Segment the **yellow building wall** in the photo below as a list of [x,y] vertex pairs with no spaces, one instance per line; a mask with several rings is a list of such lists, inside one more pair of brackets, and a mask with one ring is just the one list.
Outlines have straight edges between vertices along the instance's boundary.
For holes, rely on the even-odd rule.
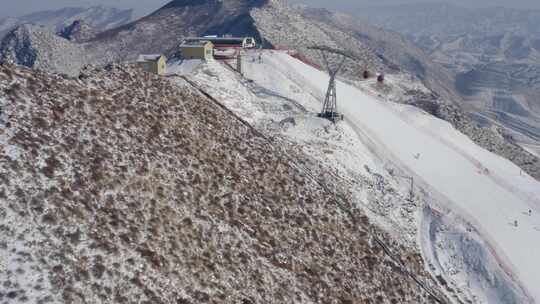
[[166,61],[165,56],[163,56],[157,61],[156,68],[156,72],[158,75],[162,75],[165,74],[166,70]]
[[186,47],[181,49],[183,59],[203,59],[205,60],[213,58],[213,47],[209,44],[208,44],[204,47]]
[[139,66],[145,71],[159,75],[161,75],[165,74],[166,70],[166,60],[164,56],[162,56],[158,61],[154,61],[142,62],[139,63]]
[[205,59],[205,55],[204,48],[202,47],[185,47],[187,48],[182,48],[182,57],[186,59]]

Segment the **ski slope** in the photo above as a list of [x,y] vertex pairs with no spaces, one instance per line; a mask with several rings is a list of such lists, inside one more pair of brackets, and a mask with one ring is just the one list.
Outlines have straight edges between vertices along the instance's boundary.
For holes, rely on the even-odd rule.
[[[474,226],[495,253],[502,265],[536,302],[540,301],[540,183],[524,173],[512,163],[479,147],[468,138],[454,129],[450,124],[435,118],[413,107],[385,102],[366,92],[342,82],[338,82],[337,90],[339,110],[345,115],[348,123],[382,156],[389,159],[410,173],[447,208],[457,213]],[[327,87],[328,78],[326,74],[291,57],[284,53],[270,52],[264,55],[265,65],[252,65],[245,69],[248,76],[256,81],[277,72],[288,75],[305,90],[316,96],[322,96]],[[280,83],[275,83],[276,91]],[[513,225],[517,219],[518,227]],[[532,215],[527,214],[530,209]]]

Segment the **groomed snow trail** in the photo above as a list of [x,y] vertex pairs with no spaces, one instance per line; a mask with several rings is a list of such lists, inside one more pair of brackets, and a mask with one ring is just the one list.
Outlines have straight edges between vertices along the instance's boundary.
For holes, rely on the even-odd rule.
[[[454,129],[450,124],[426,114],[420,110],[413,107],[384,102],[352,86],[338,82],[337,89],[339,110],[347,117],[348,122],[368,136],[404,167],[409,169],[427,185],[446,198],[446,208],[454,211],[473,224],[485,240],[496,253],[503,266],[515,275],[514,279],[523,285],[529,294],[538,302],[540,297],[540,183],[525,174],[516,166],[510,162],[477,146],[468,138]],[[287,73],[295,72],[292,76],[314,95],[322,96],[327,87],[328,78],[326,74],[291,57],[284,53],[272,52],[265,55],[265,62],[277,70]],[[260,73],[272,73],[261,69]],[[514,225],[517,220],[518,226]]]

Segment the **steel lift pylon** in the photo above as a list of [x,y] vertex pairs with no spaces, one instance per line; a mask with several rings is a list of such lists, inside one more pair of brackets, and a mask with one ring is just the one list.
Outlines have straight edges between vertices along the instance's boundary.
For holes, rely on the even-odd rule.
[[[337,75],[342,68],[347,59],[357,60],[354,55],[348,53],[343,51],[324,46],[311,46],[310,49],[318,51],[323,59],[330,77],[328,87],[322,109],[318,116],[324,118],[328,119],[335,123],[338,121],[343,120],[344,116],[338,112],[337,99],[336,79]],[[333,66],[329,59],[330,55],[338,58],[338,64]]]

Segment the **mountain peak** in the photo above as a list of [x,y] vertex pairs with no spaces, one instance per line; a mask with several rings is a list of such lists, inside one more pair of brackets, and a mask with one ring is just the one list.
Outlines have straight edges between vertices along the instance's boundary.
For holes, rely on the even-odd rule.
[[210,4],[217,4],[227,6],[242,5],[246,5],[253,6],[262,5],[270,1],[268,0],[173,0],[167,4],[164,8],[176,7],[193,6],[203,5]]
[[75,42],[82,42],[87,41],[93,38],[97,34],[94,28],[83,20],[74,20],[73,23],[62,29],[58,34],[62,37]]
[[82,48],[78,45],[64,38],[57,35],[55,31],[44,26],[28,24],[24,24],[16,28],[7,34],[0,44],[0,61],[12,62],[18,64],[46,71],[60,72],[65,74],[76,75],[85,63],[86,57]]
[[165,11],[173,10],[178,9],[202,9],[206,11],[218,12],[224,10],[232,13],[237,12],[240,10],[247,9],[254,7],[259,7],[264,5],[268,3],[273,0],[173,0],[152,14],[152,15],[159,14]]

